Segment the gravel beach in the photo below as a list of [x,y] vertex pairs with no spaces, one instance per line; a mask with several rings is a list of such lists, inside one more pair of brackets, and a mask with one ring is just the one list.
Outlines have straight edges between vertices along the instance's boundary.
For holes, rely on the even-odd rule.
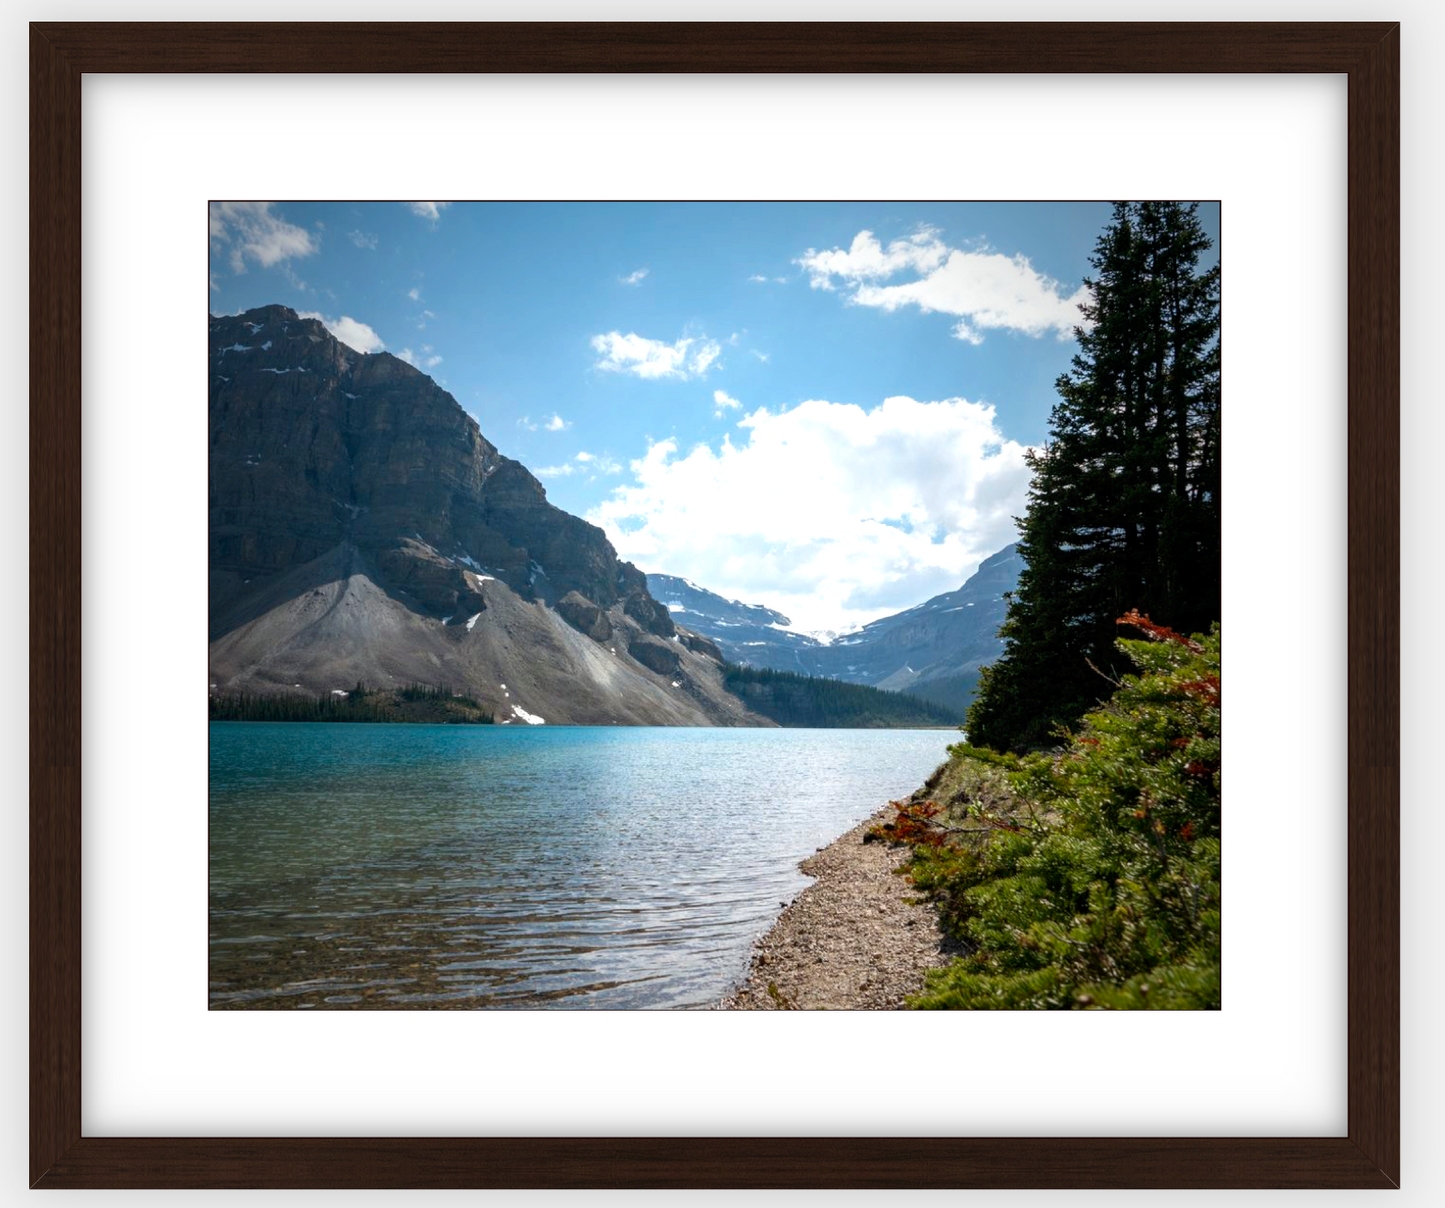
[[907,878],[894,873],[908,855],[908,848],[862,842],[867,829],[892,817],[893,811],[887,806],[799,864],[804,873],[817,879],[785,908],[774,926],[756,942],[748,974],[740,987],[720,1003],[722,1009],[751,1010],[799,1009],[882,1010],[902,1008],[905,998],[922,990],[925,970],[949,963],[953,949],[940,932],[932,906],[911,904],[918,895]]

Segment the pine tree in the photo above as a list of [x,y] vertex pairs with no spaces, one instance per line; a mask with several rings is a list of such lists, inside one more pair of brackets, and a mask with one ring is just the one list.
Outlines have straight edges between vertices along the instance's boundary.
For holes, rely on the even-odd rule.
[[1183,632],[1203,631],[1220,616],[1219,266],[1200,264],[1211,245],[1191,203],[1119,203],[1090,260],[1094,270],[1071,370],[1059,378],[1047,445],[1030,455],[1033,477],[1019,546],[1026,563],[1002,630],[1006,651],[983,675],[967,722],[971,742],[1003,749],[1021,750],[1047,743],[1059,725],[1071,725],[1109,692],[1106,675],[1116,678],[1115,620],[1133,608]]

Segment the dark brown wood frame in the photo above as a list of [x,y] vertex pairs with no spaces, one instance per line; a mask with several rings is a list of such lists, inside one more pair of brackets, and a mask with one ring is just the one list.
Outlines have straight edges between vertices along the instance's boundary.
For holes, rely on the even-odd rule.
[[[31,1185],[50,1187],[1393,1187],[1399,1184],[1399,24],[32,24],[30,28],[30,1178]],[[81,78],[84,72],[1345,72],[1348,75],[1348,1136],[1291,1139],[589,1139],[84,1138],[81,1131]]]

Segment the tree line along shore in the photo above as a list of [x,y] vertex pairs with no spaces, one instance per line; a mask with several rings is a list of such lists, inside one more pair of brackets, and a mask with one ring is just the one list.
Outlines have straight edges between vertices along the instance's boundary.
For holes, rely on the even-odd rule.
[[493,714],[472,697],[444,685],[409,685],[392,689],[371,688],[358,682],[350,690],[339,690],[320,696],[298,693],[212,693],[209,698],[209,720],[214,721],[392,723],[463,724],[493,724]]
[[[827,678],[726,663],[722,666],[724,686],[756,714],[784,727],[819,728],[951,728],[958,725],[961,715],[954,708],[915,696]],[[210,693],[209,715],[211,721],[440,723],[493,724],[493,714],[474,698],[444,685],[411,685],[396,689],[373,688],[359,683],[349,690],[338,690],[319,696],[298,692],[267,693]]]

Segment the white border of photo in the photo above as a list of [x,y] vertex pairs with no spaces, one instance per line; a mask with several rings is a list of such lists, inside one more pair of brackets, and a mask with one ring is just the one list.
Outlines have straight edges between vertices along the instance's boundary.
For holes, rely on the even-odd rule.
[[[84,664],[83,1127],[86,1135],[765,1135],[1342,1135],[1345,1130],[1345,88],[1343,76],[1195,77],[428,77],[88,76],[84,85]],[[399,191],[437,198],[1222,198],[1223,206],[1225,600],[1230,674],[1225,1010],[1213,1015],[1028,1015],[900,1020],[859,1014],[546,1012],[208,1012],[206,1008],[206,636],[205,223],[208,198],[370,198]],[[921,1034],[921,1047],[955,1054],[963,1074],[942,1079],[897,1054]]]

